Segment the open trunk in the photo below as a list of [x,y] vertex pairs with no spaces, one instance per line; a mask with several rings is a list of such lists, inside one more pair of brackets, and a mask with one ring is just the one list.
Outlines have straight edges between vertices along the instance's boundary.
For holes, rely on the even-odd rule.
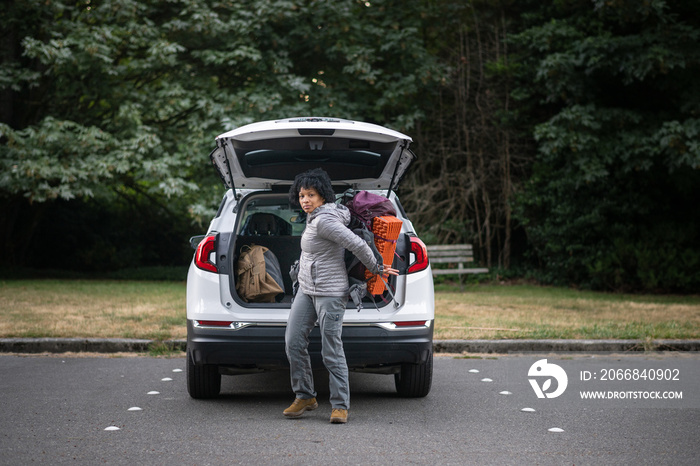
[[[238,204],[237,224],[227,246],[228,250],[226,254],[232,260],[229,264],[231,272],[229,284],[231,294],[239,305],[246,307],[290,307],[292,300],[292,283],[289,273],[290,267],[300,257],[301,249],[300,243],[306,220],[305,213],[299,209],[290,206],[286,192],[274,193],[273,192],[250,194]],[[284,297],[273,303],[246,303],[236,293],[236,265],[244,246],[253,244],[266,247],[273,253],[279,262],[284,286]],[[393,266],[405,275],[410,251],[410,243],[406,235],[401,234],[398,241]],[[384,307],[392,298],[386,290],[383,295],[365,298],[365,308]],[[397,278],[392,276],[389,283],[395,289]],[[352,308],[354,303],[350,302],[348,307]]]
[[290,185],[296,174],[321,166],[335,183],[342,183],[357,190],[395,190],[415,156],[409,149],[410,137],[387,128],[371,124],[337,119],[307,117],[250,124],[218,136],[216,140],[217,146],[210,155],[211,160],[226,187],[236,191],[242,189],[268,189]]

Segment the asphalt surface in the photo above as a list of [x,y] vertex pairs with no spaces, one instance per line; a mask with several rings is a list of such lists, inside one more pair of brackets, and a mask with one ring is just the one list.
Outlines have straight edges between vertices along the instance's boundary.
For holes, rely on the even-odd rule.
[[[349,422],[345,425],[329,425],[327,378],[321,370],[316,372],[320,408],[296,420],[285,419],[281,413],[293,399],[286,372],[225,377],[220,398],[208,401],[192,400],[186,392],[185,358],[28,356],[0,355],[0,394],[0,464],[213,464],[546,464],[697,464],[699,449],[697,429],[700,424],[700,354],[675,352],[619,355],[600,354],[488,355],[476,359],[436,356],[432,393],[421,399],[403,399],[396,396],[392,376],[351,373],[352,397]],[[527,374],[545,357],[568,373],[567,391],[556,399],[538,399]],[[581,400],[577,395],[584,389],[683,392],[682,400]],[[609,369],[644,372],[646,380],[610,381]],[[661,378],[678,376],[678,380],[651,380],[645,375],[659,369]],[[546,382],[540,385],[548,394],[553,389]]]

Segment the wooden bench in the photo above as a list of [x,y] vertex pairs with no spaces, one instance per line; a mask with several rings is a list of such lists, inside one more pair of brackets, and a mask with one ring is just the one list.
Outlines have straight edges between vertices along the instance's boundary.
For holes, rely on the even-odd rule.
[[427,245],[429,261],[436,264],[456,264],[457,268],[432,269],[433,276],[439,275],[454,274],[460,275],[460,284],[462,274],[476,274],[489,272],[489,268],[473,268],[465,267],[465,263],[474,262],[472,244],[462,244],[460,245]]

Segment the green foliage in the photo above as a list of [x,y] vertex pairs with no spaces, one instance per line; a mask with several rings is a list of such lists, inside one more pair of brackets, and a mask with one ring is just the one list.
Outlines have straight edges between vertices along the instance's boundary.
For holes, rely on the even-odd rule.
[[[208,2],[200,0],[109,0],[100,2],[60,0],[48,2],[34,1],[3,3],[0,25],[9,46],[1,51],[0,76],[0,214],[9,220],[0,228],[4,242],[1,262],[14,265],[26,262],[31,246],[27,241],[40,229],[47,210],[34,207],[39,203],[94,198],[108,209],[120,202],[144,205],[146,201],[165,208],[158,215],[171,221],[179,216],[199,225],[213,216],[223,191],[207,160],[215,135],[252,121],[302,115],[328,115],[379,122],[396,127],[411,127],[421,114],[416,103],[440,74],[438,65],[421,40],[420,1],[408,6],[396,0],[374,2],[295,0]],[[112,256],[112,262],[126,259]]]
[[[341,6],[329,2],[301,1],[232,2],[114,0],[97,4],[54,1],[46,5],[36,2],[10,8],[9,14],[34,16],[37,20],[18,23],[19,17],[5,19],[3,27],[13,29],[20,40],[21,55],[9,58],[0,68],[0,83],[16,92],[16,101],[30,105],[28,115],[13,114],[13,121],[0,127],[5,140],[0,155],[5,175],[0,182],[0,193],[7,195],[21,194],[35,201],[96,195],[96,187],[103,183],[111,185],[142,183],[152,192],[167,196],[181,196],[199,188],[190,180],[206,156],[215,135],[240,124],[298,114],[329,114],[411,126],[417,114],[412,104],[439,68],[418,37],[421,20],[400,2],[344,2]],[[34,101],[28,99],[33,89],[37,89]]]
[[700,212],[693,203],[700,195],[700,3],[689,0],[592,0],[518,1],[378,0],[368,1],[275,0],[253,1],[156,0],[52,1],[26,0],[0,3],[0,151],[0,265],[102,270],[183,265],[192,256],[185,239],[202,231],[221,200],[222,186],[206,159],[216,134],[255,121],[302,115],[335,116],[380,123],[412,134],[420,159],[400,194],[420,234],[429,242],[473,242],[478,261],[492,268],[528,267],[521,256],[526,253],[533,275],[547,282],[605,289],[699,290]]
[[516,113],[510,108],[512,77],[517,65],[510,59],[505,41],[514,19],[518,17],[519,2],[492,2],[479,0],[467,2],[438,1],[424,3],[440,12],[438,22],[433,28],[426,27],[427,34],[434,42],[437,55],[446,66],[437,93],[427,96],[424,105],[427,117],[412,135],[419,158],[400,191],[401,199],[423,238],[434,244],[473,243],[475,259],[480,265],[488,267],[508,267],[511,263],[511,242],[513,230],[511,198],[533,155],[526,150],[531,136],[515,125]]
[[539,147],[532,175],[518,199],[516,213],[525,228],[540,270],[538,277],[550,283],[576,284],[600,289],[697,290],[700,286],[696,264],[700,256],[700,216],[693,200],[700,198],[700,86],[694,78],[700,71],[700,50],[696,47],[700,34],[698,16],[687,15],[694,8],[686,2],[593,2],[559,2],[551,20],[525,30],[513,39],[523,54],[522,87],[519,93],[531,105],[549,109],[549,118],[536,125],[533,132]]
[[[30,202],[43,202],[56,199],[68,200],[81,197],[91,197],[97,194],[105,195],[103,186],[115,177],[141,174],[150,177],[151,184],[163,179],[161,189],[171,195],[182,194],[187,182],[169,177],[169,171],[176,162],[170,159],[154,162],[148,155],[159,151],[159,141],[156,135],[143,132],[131,138],[118,140],[113,135],[95,127],[86,127],[68,120],[57,120],[49,115],[37,125],[18,131],[12,130],[8,125],[0,124],[0,130],[8,141],[2,150],[0,185],[5,196],[22,195],[28,198]],[[147,177],[143,175],[139,181],[147,182]]]

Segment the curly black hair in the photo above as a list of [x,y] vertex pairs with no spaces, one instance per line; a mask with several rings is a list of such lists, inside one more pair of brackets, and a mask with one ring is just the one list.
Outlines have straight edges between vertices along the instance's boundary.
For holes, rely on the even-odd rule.
[[299,193],[301,189],[309,189],[314,188],[323,199],[324,203],[335,202],[335,194],[333,190],[331,180],[326,171],[320,168],[315,168],[299,174],[295,177],[294,181],[289,191],[289,199],[291,206],[300,207],[299,200]]

